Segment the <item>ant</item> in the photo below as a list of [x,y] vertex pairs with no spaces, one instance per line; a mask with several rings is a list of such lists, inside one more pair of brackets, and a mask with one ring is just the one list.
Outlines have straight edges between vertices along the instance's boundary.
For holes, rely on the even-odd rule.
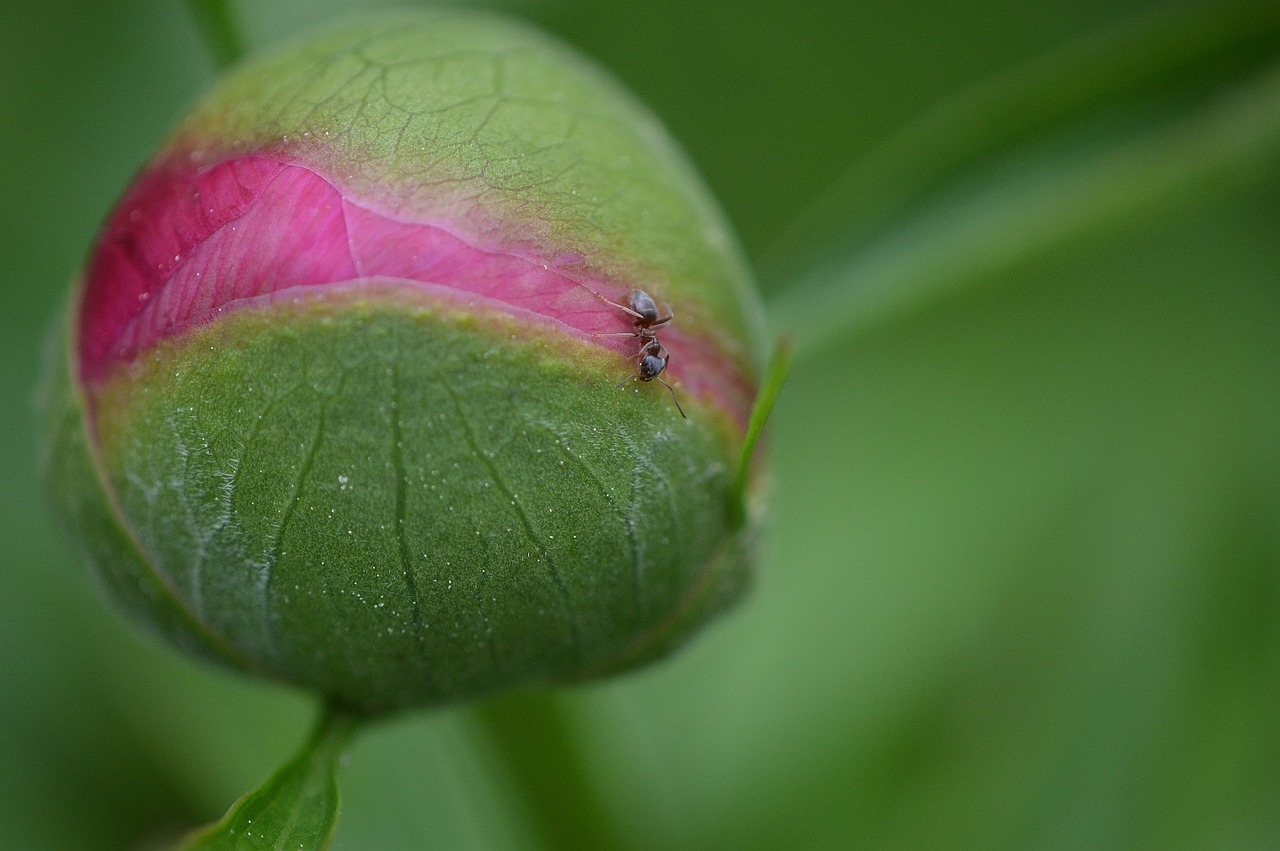
[[665,306],[667,315],[662,317],[653,298],[643,290],[633,289],[629,297],[629,306],[615,302],[596,292],[591,291],[604,302],[620,309],[634,317],[634,331],[598,334],[597,336],[627,336],[639,338],[641,342],[639,351],[633,357],[640,358],[638,373],[627,377],[616,386],[621,386],[629,381],[636,380],[644,382],[659,381],[669,390],[681,416],[688,419],[673,389],[660,375],[666,368],[670,359],[669,353],[657,338],[656,331],[672,322],[674,315],[669,306]]

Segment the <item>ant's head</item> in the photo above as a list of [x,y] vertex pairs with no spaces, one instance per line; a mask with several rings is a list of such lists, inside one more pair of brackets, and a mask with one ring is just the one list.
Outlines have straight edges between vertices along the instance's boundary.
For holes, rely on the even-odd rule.
[[640,362],[638,378],[643,381],[650,381],[657,377],[666,367],[669,359],[664,350],[659,354],[650,348]]

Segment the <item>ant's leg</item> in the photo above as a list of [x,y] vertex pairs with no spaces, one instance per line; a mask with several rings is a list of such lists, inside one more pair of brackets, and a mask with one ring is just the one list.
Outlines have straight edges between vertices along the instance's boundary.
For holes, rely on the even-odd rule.
[[585,289],[604,303],[622,310],[636,319],[643,319],[643,315],[626,305],[610,300],[602,294],[588,287],[584,284],[579,284]]
[[658,329],[664,327],[669,324],[674,320],[674,313],[668,304],[664,302],[663,306],[666,312],[666,316],[655,321],[649,327],[652,329]]

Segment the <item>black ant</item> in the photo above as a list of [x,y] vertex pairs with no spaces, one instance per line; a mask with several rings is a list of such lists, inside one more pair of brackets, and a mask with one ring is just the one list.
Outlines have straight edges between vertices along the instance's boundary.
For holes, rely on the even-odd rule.
[[667,326],[674,318],[673,312],[667,307],[667,315],[661,318],[655,300],[643,290],[635,289],[630,293],[628,306],[610,300],[598,293],[592,292],[603,301],[624,311],[634,317],[634,332],[602,333],[596,336],[627,336],[639,338],[641,342],[639,351],[633,357],[639,357],[639,372],[620,381],[617,387],[635,379],[644,382],[659,381],[669,390],[681,416],[687,418],[673,388],[660,375],[666,368],[670,359],[669,353],[659,341],[656,334],[657,329]]

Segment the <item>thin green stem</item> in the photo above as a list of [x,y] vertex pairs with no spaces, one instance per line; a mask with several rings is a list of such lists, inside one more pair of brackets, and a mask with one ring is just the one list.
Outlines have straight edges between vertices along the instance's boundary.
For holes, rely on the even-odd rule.
[[225,68],[238,61],[245,54],[245,43],[240,26],[230,0],[187,0],[188,6],[200,30],[207,47],[219,69]]
[[496,754],[507,770],[515,788],[523,795],[527,820],[533,827],[541,846],[550,849],[582,848],[597,851],[623,851],[632,847],[608,813],[603,799],[589,775],[577,742],[572,735],[573,722],[561,698],[545,692],[523,692],[499,697],[479,705],[474,711],[474,716],[487,734]]

